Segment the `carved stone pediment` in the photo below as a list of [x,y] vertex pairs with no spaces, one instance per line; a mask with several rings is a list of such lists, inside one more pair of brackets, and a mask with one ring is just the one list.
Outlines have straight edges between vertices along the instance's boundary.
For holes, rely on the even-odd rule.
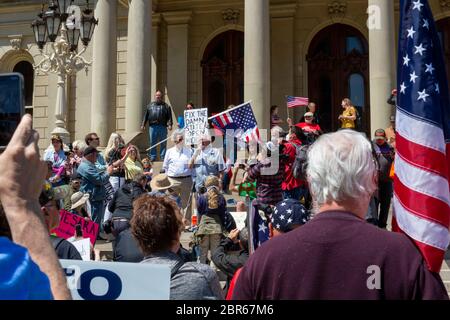
[[222,11],[222,16],[225,23],[228,23],[237,24],[239,20],[240,15],[240,11],[236,9],[229,8]]
[[344,16],[346,13],[347,7],[347,3],[342,1],[336,0],[334,1],[333,1],[328,4],[328,11],[329,15],[333,17],[338,16]]
[[8,36],[11,46],[14,50],[20,50],[22,47],[22,35],[11,35],[9,36]]

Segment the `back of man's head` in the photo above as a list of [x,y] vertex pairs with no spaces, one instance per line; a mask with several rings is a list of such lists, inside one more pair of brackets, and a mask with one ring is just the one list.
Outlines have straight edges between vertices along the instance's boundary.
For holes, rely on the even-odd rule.
[[140,184],[145,183],[143,182],[148,180],[147,179],[145,175],[141,173],[137,174],[136,174],[133,179],[133,182]]
[[311,192],[313,199],[319,207],[333,202],[340,203],[350,200],[356,201],[358,199],[372,195],[376,188],[376,180],[377,170],[374,158],[373,158],[371,142],[362,134],[352,130],[341,130],[337,132],[323,135],[312,145],[308,152],[308,162],[307,175]]

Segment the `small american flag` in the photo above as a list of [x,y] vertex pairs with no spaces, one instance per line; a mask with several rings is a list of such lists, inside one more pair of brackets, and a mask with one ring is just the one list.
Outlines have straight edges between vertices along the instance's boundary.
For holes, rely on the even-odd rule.
[[263,219],[262,218],[259,212],[258,206],[255,201],[251,204],[250,212],[247,223],[249,231],[249,238],[252,241],[249,243],[250,253],[252,253],[266,241],[268,241],[270,237],[268,221]]
[[247,143],[254,140],[259,141],[260,139],[259,132],[256,121],[250,102],[248,102],[226,111],[217,115],[213,116],[212,121],[213,126],[221,131],[226,134],[230,132],[227,130],[233,130],[233,136]]
[[288,108],[292,108],[300,106],[307,106],[309,103],[309,98],[303,97],[299,97],[287,96],[287,106]]
[[395,160],[394,195],[393,205],[394,211],[393,230],[405,233],[412,239],[421,252],[430,270],[439,273],[450,239],[449,227],[450,221],[450,204],[449,181],[450,157],[450,103],[442,50],[430,7],[426,0],[402,0],[398,55],[398,86],[396,126],[397,133],[396,138],[397,153]]

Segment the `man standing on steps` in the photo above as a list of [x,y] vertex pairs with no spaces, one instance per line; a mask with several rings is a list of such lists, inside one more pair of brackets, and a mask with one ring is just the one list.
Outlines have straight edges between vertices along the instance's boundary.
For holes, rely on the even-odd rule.
[[[147,107],[141,127],[141,131],[143,132],[148,121],[149,125],[149,129],[150,147],[156,144],[159,142],[164,141],[167,137],[167,132],[172,130],[172,124],[173,124],[171,107],[163,101],[163,96],[162,92],[158,90],[155,94],[155,101],[151,102]],[[162,142],[160,146],[160,154],[159,158],[161,162],[164,160],[166,149],[166,142]],[[156,147],[149,150],[149,156],[152,162],[156,160],[157,156],[157,152]]]

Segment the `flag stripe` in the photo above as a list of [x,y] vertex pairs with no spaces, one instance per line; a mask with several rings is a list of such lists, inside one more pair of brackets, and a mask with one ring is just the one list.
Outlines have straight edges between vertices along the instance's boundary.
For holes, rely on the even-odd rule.
[[414,117],[410,117],[399,109],[397,109],[396,122],[396,130],[399,134],[405,138],[413,142],[435,150],[440,152],[445,153],[445,149],[444,136],[442,129],[420,120],[415,119]]
[[446,250],[450,242],[450,236],[448,228],[444,227],[440,224],[435,223],[418,217],[410,212],[401,205],[396,195],[393,199],[393,205],[395,212],[396,221],[400,229],[413,239],[428,245],[442,250]]
[[[440,175],[446,179],[448,178],[447,175],[446,156],[442,153],[433,149],[431,149],[415,143],[402,137],[402,135],[397,132],[396,137],[396,141],[397,151],[405,161],[409,162],[412,161],[412,165],[433,173]],[[409,161],[405,159],[411,159]]]
[[409,211],[421,218],[430,220],[430,221],[441,224],[447,227],[450,225],[450,217],[447,212],[448,208],[446,203],[438,199],[423,194],[418,192],[415,192],[404,185],[400,179],[396,175],[394,179],[395,189],[395,194],[403,206]]
[[420,169],[406,162],[397,153],[395,160],[395,172],[397,177],[401,180],[404,185],[413,190],[438,199],[444,202],[448,205],[450,204],[449,193],[449,187],[448,180],[438,175]]
[[[415,239],[414,243],[422,253],[429,269],[433,272],[439,273],[440,269],[444,256],[444,251],[438,248],[433,247],[419,241]],[[399,227],[395,215],[392,218],[392,231],[401,233],[405,234]]]

